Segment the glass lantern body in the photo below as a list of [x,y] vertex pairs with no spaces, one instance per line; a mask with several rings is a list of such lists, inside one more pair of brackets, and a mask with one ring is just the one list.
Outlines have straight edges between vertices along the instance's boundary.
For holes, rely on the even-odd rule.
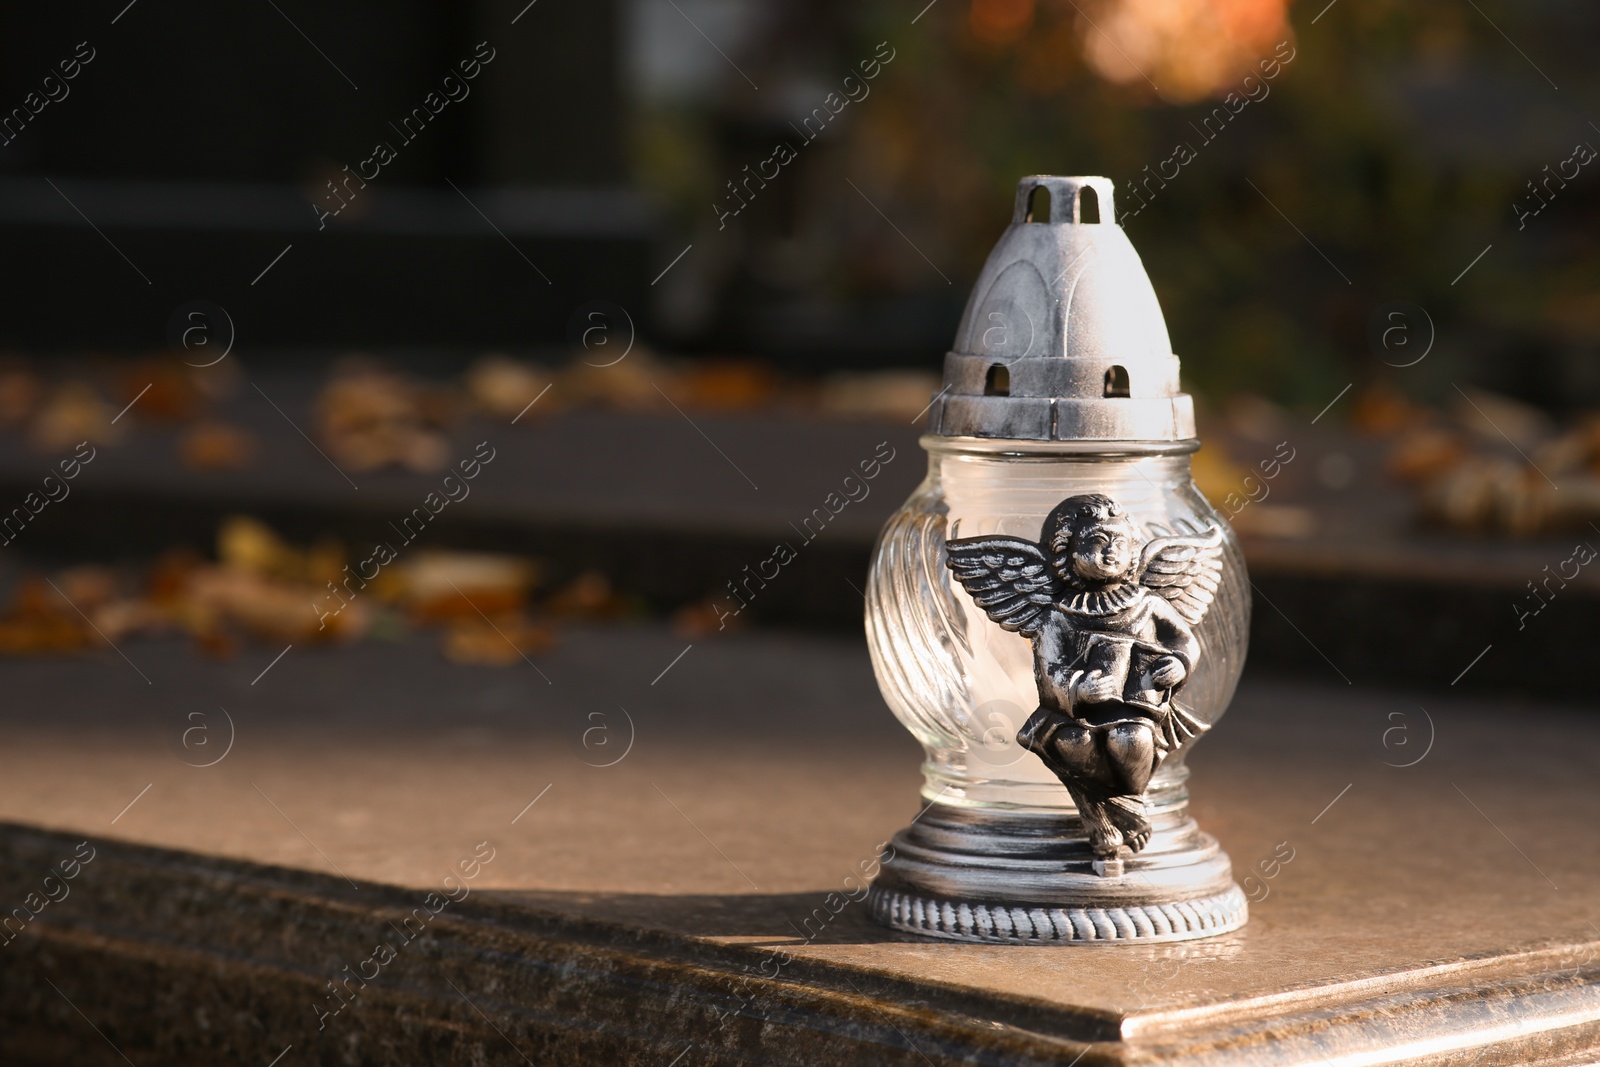
[[[1004,534],[1038,542],[1045,517],[1065,498],[1099,492],[1120,503],[1144,539],[1220,527],[1224,537],[1223,573],[1216,597],[1194,632],[1201,653],[1175,699],[1208,726],[1220,718],[1232,697],[1246,654],[1249,614],[1248,581],[1237,537],[1191,481],[1187,444],[1118,452],[1107,443],[1001,442],[928,436],[921,442],[930,455],[927,478],[883,528],[869,576],[866,626],[870,652],[882,694],[895,715],[925,747],[923,798],[947,806],[1051,815],[1075,812],[1069,793],[1039,759],[1016,743],[1016,732],[1039,705],[1030,640],[993,624],[955,580],[948,569],[945,539]],[[1152,813],[1183,808],[1186,745],[1165,758],[1146,791]]]

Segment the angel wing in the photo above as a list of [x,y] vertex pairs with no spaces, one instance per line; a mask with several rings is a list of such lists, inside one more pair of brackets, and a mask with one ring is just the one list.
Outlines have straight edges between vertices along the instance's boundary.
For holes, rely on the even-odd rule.
[[1025,539],[997,535],[950,540],[946,543],[948,565],[956,578],[993,622],[1005,629],[1032,638],[1037,632],[1049,607],[1059,596],[1060,585],[1039,545]]
[[1182,617],[1192,625],[1198,625],[1210,607],[1219,586],[1222,566],[1223,534],[1220,527],[1212,525],[1203,534],[1184,520],[1179,520],[1180,533],[1173,534],[1161,527],[1152,527],[1159,535],[1144,546],[1139,567],[1139,582],[1170,601]]

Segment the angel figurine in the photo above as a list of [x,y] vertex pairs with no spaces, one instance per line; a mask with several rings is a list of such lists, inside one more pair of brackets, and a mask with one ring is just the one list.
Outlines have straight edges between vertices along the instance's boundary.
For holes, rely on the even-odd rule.
[[1208,728],[1174,699],[1194,670],[1201,651],[1193,632],[1210,606],[1221,576],[1223,533],[1215,524],[1202,534],[1185,524],[1180,534],[1144,540],[1118,503],[1101,493],[1064,499],[1044,520],[1040,543],[999,535],[948,540],[948,567],[993,623],[1031,639],[1039,706],[1017,734],[1018,743],[1038,755],[1072,795],[1097,860],[1115,860],[1123,844],[1136,854],[1150,840],[1143,795],[1153,773],[1168,754]]

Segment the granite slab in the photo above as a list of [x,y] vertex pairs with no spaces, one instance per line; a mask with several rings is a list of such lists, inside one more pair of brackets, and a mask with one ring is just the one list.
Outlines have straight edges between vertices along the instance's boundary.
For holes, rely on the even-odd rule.
[[660,627],[578,630],[556,651],[516,670],[456,667],[415,643],[290,650],[281,660],[197,665],[181,646],[149,641],[93,660],[7,663],[0,800],[0,900],[19,907],[83,841],[96,857],[3,950],[0,1048],[12,1062],[161,1062],[312,1063],[683,1063],[1482,1064],[1591,1062],[1600,1057],[1600,850],[1596,849],[1600,731],[1582,708],[1247,677],[1233,710],[1192,759],[1195,815],[1230,853],[1252,900],[1251,922],[1236,935],[1169,946],[1004,947],[920,941],[875,927],[855,891],[884,840],[918,810],[918,751],[878,700],[859,641],[758,632],[685,644]]

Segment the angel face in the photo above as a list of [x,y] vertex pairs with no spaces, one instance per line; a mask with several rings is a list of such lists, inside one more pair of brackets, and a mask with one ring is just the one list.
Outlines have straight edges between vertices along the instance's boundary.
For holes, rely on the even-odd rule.
[[1136,543],[1130,526],[1125,520],[1096,524],[1078,532],[1073,538],[1069,554],[1071,569],[1080,577],[1091,582],[1106,582],[1124,578],[1132,568],[1135,558]]
[[1087,494],[1064,501],[1052,513],[1045,523],[1046,547],[1051,554],[1052,568],[1061,580],[1074,587],[1118,581],[1129,576],[1137,565],[1140,537],[1124,511],[1111,499],[1099,494]]

